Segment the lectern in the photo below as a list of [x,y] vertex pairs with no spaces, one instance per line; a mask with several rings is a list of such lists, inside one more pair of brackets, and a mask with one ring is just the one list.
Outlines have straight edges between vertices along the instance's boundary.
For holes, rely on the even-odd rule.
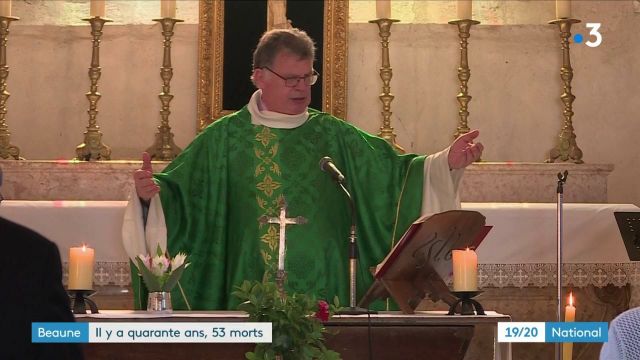
[[405,314],[412,314],[421,301],[427,296],[434,301],[442,300],[451,306],[457,299],[450,292],[444,279],[450,279],[452,266],[452,250],[477,246],[487,232],[485,226],[485,217],[477,211],[452,210],[445,212],[421,217],[413,223],[387,256],[376,268],[374,272],[375,281],[360,302],[359,306],[366,307],[373,301],[380,298],[392,297]]

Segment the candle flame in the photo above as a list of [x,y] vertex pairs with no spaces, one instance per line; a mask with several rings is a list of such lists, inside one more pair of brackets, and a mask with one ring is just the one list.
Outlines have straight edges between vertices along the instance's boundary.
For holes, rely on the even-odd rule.
[[573,306],[573,300],[574,302],[572,292],[570,292],[569,297],[569,301],[568,299],[569,305],[569,306]]
[[83,243],[82,246],[82,250],[84,253],[85,251],[86,253],[87,245]]

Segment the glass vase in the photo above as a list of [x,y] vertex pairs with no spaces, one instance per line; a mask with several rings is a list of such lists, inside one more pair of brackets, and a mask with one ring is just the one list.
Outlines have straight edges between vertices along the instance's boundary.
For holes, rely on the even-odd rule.
[[172,313],[173,309],[172,307],[171,296],[171,292],[150,292],[148,295],[147,311],[151,312],[160,313]]

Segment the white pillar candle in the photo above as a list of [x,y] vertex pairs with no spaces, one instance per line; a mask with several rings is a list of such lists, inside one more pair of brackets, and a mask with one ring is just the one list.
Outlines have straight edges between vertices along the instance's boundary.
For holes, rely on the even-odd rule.
[[[568,304],[565,308],[565,315],[564,322],[575,322],[576,309],[573,303],[573,297],[571,292],[568,300]],[[573,343],[562,343],[562,354],[563,352],[562,359],[565,360],[572,360],[572,355]]]
[[73,290],[89,290],[93,288],[94,249],[90,248],[85,245],[81,247],[74,247],[69,249],[69,274],[68,289]]
[[105,0],[91,0],[90,5],[90,16],[93,17],[105,17],[106,9],[105,4]]
[[571,4],[570,0],[556,0],[556,18],[560,19],[561,18],[570,18],[571,16]]
[[376,17],[379,19],[387,18],[385,19],[391,18],[391,7],[390,0],[376,0]]
[[161,18],[175,18],[176,14],[176,0],[161,0]]
[[0,0],[0,16],[4,16],[8,17],[11,16],[11,0]]
[[458,19],[471,19],[472,17],[472,1],[470,0],[458,0],[457,3],[457,11]]
[[477,283],[477,257],[476,252],[468,248],[465,250],[453,250],[453,277],[454,275],[453,288],[454,291],[474,291],[478,290]]

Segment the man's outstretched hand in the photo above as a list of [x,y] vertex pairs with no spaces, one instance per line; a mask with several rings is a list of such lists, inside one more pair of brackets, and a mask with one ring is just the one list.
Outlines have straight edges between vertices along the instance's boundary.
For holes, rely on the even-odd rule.
[[448,156],[449,169],[460,169],[464,168],[473,162],[479,160],[484,147],[481,143],[474,143],[474,141],[479,135],[479,130],[474,130],[460,136],[451,144]]
[[138,196],[143,200],[148,201],[156,194],[160,192],[160,188],[154,181],[152,175],[151,157],[147,152],[143,152],[142,157],[143,163],[141,168],[135,171],[133,175],[135,184],[135,188]]

